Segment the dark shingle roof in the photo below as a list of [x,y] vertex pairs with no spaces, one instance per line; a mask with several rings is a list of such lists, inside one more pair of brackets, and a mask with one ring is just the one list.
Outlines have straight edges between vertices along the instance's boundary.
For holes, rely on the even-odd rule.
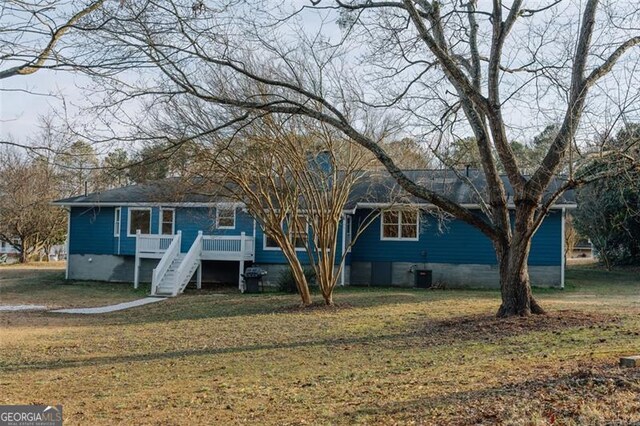
[[[176,204],[208,204],[233,201],[222,195],[207,195],[198,189],[198,185],[182,181],[176,178],[171,178],[145,184],[134,185],[58,200],[54,204],[63,205],[106,205],[155,203]],[[486,181],[482,172],[475,170],[468,171],[468,179],[471,185],[458,176],[467,176],[465,172],[458,174],[451,170],[409,170],[404,173],[412,180],[447,197],[457,203],[468,205],[478,204],[480,194],[484,196],[486,191]],[[422,204],[426,202],[403,191],[392,177],[387,172],[366,172],[367,176],[359,180],[352,190],[350,199],[345,208],[351,210],[359,203],[383,204],[394,203],[411,203]],[[555,204],[575,205],[575,195],[573,191],[566,191]],[[556,178],[549,187],[548,195],[558,188],[564,181],[560,178]],[[512,197],[513,191],[507,179],[502,177],[508,196]]]
[[[409,170],[404,172],[408,178],[432,191],[443,195],[454,202],[465,205],[475,205],[479,203],[481,195],[486,201],[486,180],[483,173],[477,170],[462,171],[456,172],[452,170]],[[371,179],[366,179],[358,183],[352,191],[348,208],[353,208],[358,203],[382,203],[396,202],[422,204],[426,202],[408,193],[401,189],[395,179],[385,172],[381,172]],[[574,205],[576,201],[574,191],[567,191],[554,203]],[[565,182],[562,178],[555,178],[550,185],[547,192],[548,197]],[[501,176],[510,204],[513,200],[513,190],[506,176]]]

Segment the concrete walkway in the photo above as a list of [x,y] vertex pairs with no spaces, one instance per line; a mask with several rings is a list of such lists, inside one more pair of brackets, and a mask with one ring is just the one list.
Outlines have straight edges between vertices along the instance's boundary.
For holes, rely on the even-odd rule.
[[0,305],[0,312],[25,311],[23,310],[46,310],[48,306],[40,305]]
[[49,312],[55,313],[80,314],[98,314],[114,312],[132,308],[166,300],[166,298],[154,297],[148,297],[141,299],[112,305],[90,308],[76,308],[53,310]]

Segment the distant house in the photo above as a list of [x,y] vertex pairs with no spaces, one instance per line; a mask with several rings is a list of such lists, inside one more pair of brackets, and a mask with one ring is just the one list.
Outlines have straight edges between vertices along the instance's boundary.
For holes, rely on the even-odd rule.
[[13,245],[8,243],[4,241],[0,241],[0,256],[6,255],[11,256],[18,256],[19,252]]
[[[5,255],[9,258],[13,258],[13,261],[20,256],[20,251],[13,245],[3,241],[0,241],[0,257],[4,257]],[[49,260],[61,260],[65,259],[66,255],[66,248],[63,244],[51,246],[50,252],[48,254]],[[40,253],[34,256],[36,258],[45,258],[47,255],[43,249]],[[19,245],[19,240],[16,238],[14,244]]]
[[[240,274],[250,265],[261,265],[273,281],[288,265],[280,249],[267,237],[254,219],[243,209],[243,205],[224,198],[178,193],[170,179],[151,184],[130,186],[61,200],[54,203],[69,209],[69,222],[67,278],[72,279],[135,282],[152,282],[152,293],[177,295],[194,277],[199,285],[203,281],[242,282]],[[457,219],[439,217],[432,206],[398,191],[391,177],[383,176],[359,184],[353,191],[351,199],[345,208],[340,231],[339,250],[345,249],[371,210],[378,210],[382,213],[364,230],[347,255],[346,267],[340,282],[345,285],[428,286],[435,282],[451,287],[495,287],[499,285],[497,262],[491,242],[476,229]],[[533,239],[529,263],[532,285],[559,287],[564,286],[564,211],[575,207],[574,193],[568,192],[556,202]],[[473,187],[450,171],[422,171],[407,171],[409,177],[481,214],[476,195],[486,189],[480,172],[472,171],[468,178]],[[307,254],[301,248],[300,255],[303,261]]]

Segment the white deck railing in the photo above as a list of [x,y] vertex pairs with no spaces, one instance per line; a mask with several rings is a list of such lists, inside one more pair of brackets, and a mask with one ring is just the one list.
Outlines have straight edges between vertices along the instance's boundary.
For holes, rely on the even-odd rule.
[[165,253],[173,241],[174,239],[174,235],[152,235],[142,234],[138,231],[136,234],[136,252],[141,255],[149,255],[160,256]]
[[[209,260],[253,260],[255,256],[255,245],[254,238],[241,233],[241,235],[203,235],[201,239],[201,249],[202,259]],[[169,235],[149,235],[136,233],[136,256],[140,258],[163,258],[165,254],[173,243],[177,235],[173,236]],[[179,254],[180,244],[177,244]],[[161,265],[159,264],[157,270]]]
[[164,254],[157,266],[153,269],[151,294],[155,294],[157,287],[161,281],[174,260],[180,252],[181,242],[181,231],[178,231],[170,244]]
[[234,259],[239,260],[242,258],[246,260],[253,260],[255,253],[254,240],[252,236],[247,236],[243,233],[238,236],[207,235],[202,237],[202,257],[205,259]]

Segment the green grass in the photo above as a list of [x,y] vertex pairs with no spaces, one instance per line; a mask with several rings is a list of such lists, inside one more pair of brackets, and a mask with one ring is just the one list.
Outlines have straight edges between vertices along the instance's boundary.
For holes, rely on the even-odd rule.
[[[493,317],[499,303],[498,291],[422,291],[411,289],[340,289],[335,296],[338,308],[299,310],[297,296],[280,294],[241,295],[231,291],[190,292],[165,302],[100,316],[77,316],[38,312],[0,313],[0,403],[63,403],[66,424],[492,424],[548,424],[553,417],[557,424],[597,424],[619,421],[623,424],[640,420],[640,373],[633,369],[619,369],[618,356],[640,351],[640,280],[635,270],[612,274],[592,269],[574,269],[567,272],[567,291],[536,291],[549,316],[501,321]],[[31,297],[56,300],[57,305],[74,296],[97,305],[138,296],[129,286],[89,283],[61,284],[59,272],[19,273],[8,279],[0,269],[1,304],[7,294],[20,303],[39,303]]]

